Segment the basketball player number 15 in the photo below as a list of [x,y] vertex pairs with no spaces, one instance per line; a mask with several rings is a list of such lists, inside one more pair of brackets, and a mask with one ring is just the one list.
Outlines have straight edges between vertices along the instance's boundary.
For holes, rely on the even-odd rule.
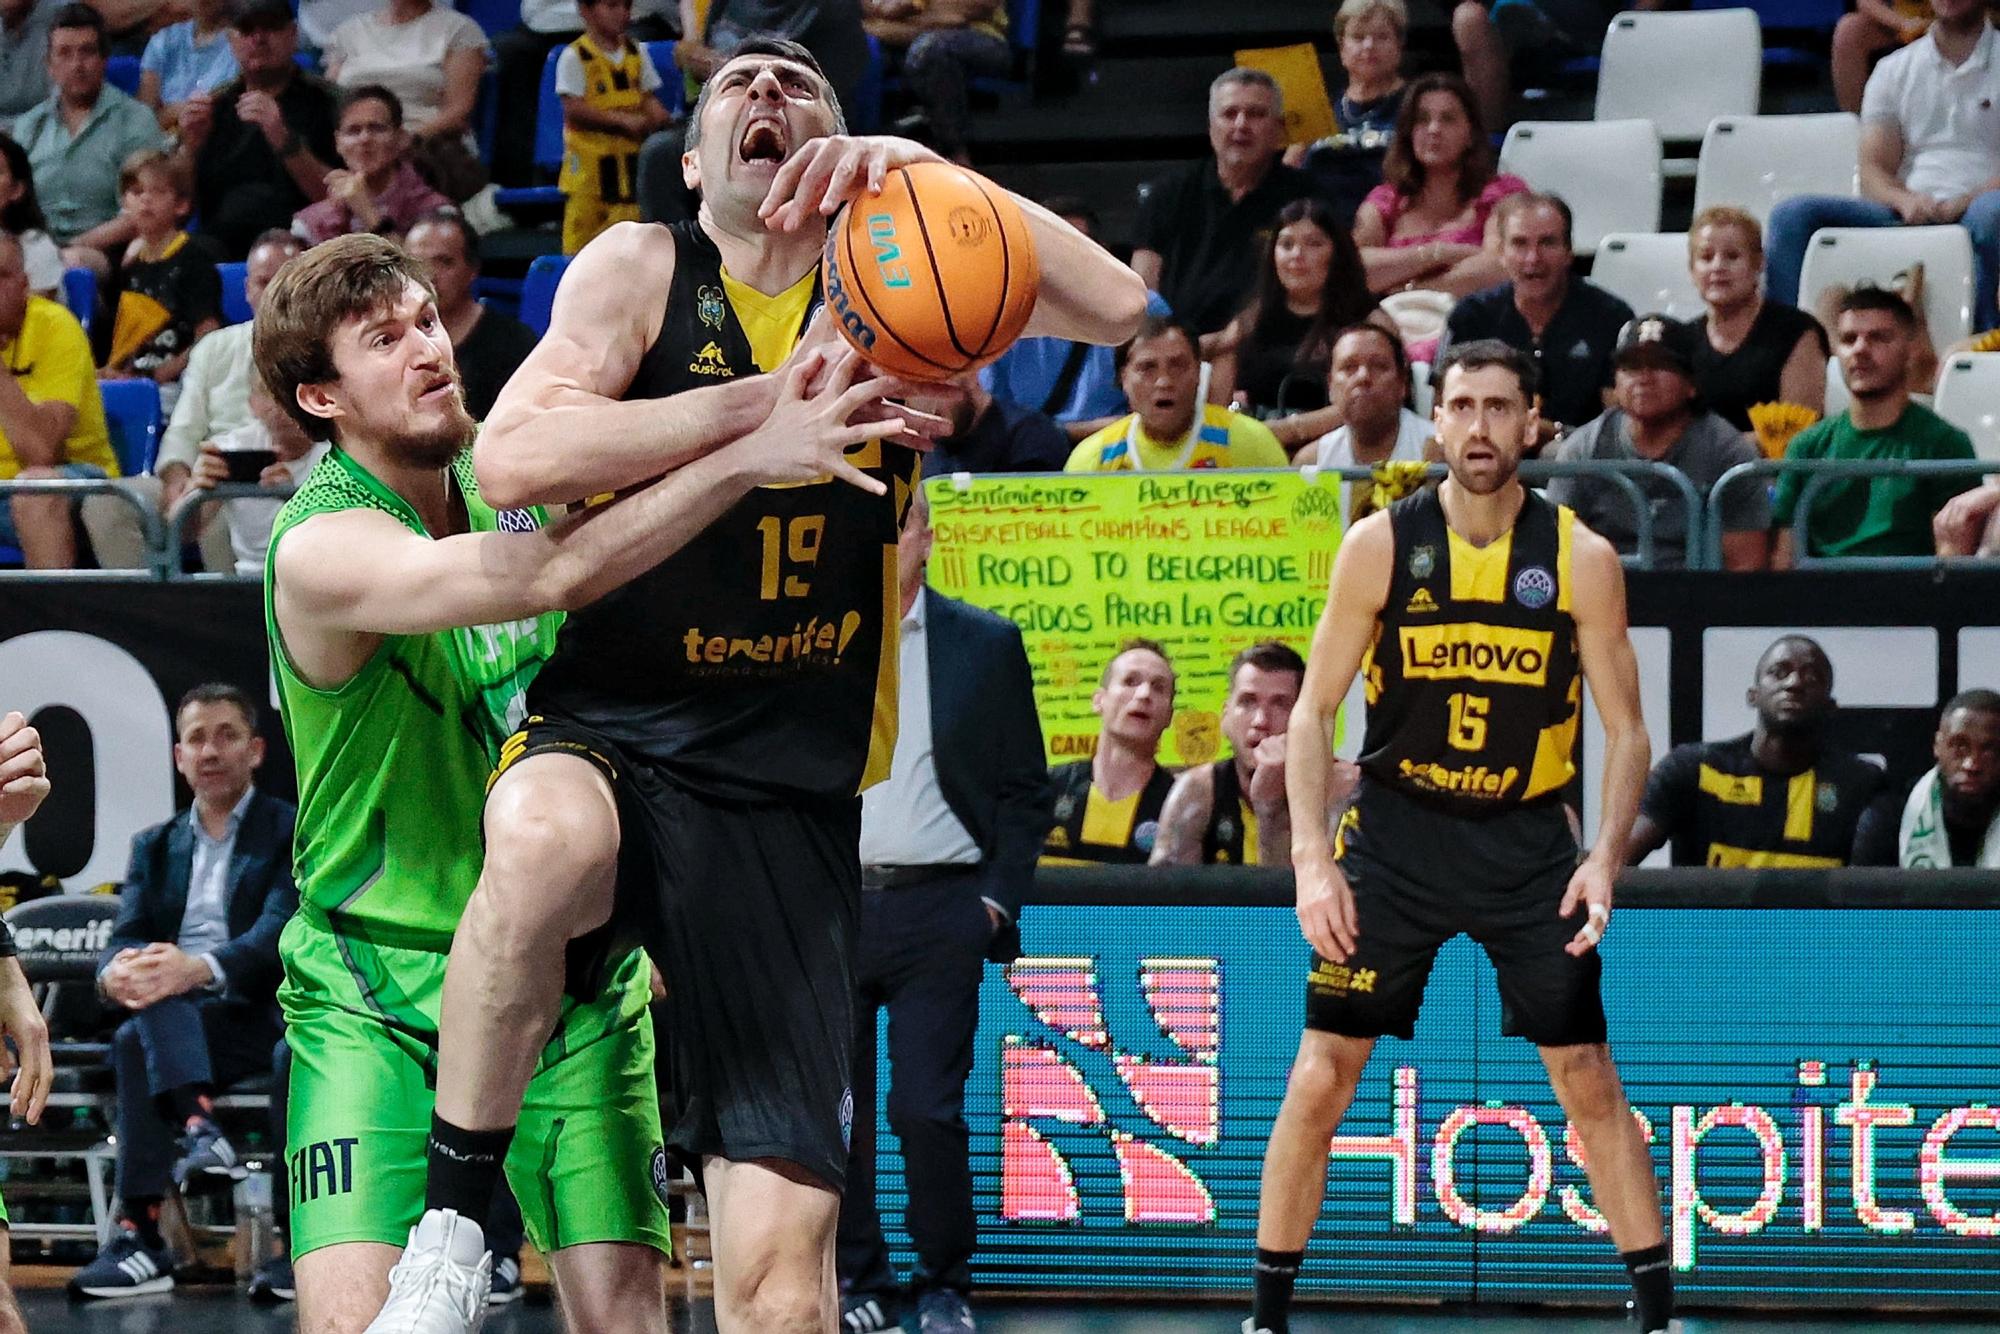
[[1484,747],[1487,734],[1487,717],[1490,701],[1487,697],[1465,693],[1454,693],[1448,697],[1449,718],[1448,741],[1455,748],[1468,751],[1478,751]]
[[786,597],[805,597],[810,591],[810,582],[796,574],[786,574],[783,567],[787,561],[796,566],[810,566],[816,564],[826,520],[823,513],[793,517],[787,522],[776,516],[764,516],[757,524],[762,550],[760,597],[764,600],[777,600],[782,595]]

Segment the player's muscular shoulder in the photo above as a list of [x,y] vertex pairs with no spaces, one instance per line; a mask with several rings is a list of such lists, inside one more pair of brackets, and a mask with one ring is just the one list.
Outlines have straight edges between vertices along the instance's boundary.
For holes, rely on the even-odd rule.
[[1335,568],[1335,591],[1347,611],[1371,613],[1379,611],[1386,602],[1393,572],[1395,543],[1388,512],[1379,510],[1358,522],[1342,541]]
[[604,321],[616,313],[649,343],[657,337],[664,318],[676,261],[676,242],[671,229],[654,223],[618,222],[599,235],[578,255],[565,285],[576,283],[576,295],[586,298],[577,314],[586,321]]
[[1160,831],[1151,860],[1155,864],[1168,863],[1184,864],[1200,862],[1202,837],[1214,806],[1214,775],[1210,765],[1200,765],[1185,771],[1176,778],[1162,809]]
[[1579,523],[1574,529],[1571,575],[1574,582],[1573,613],[1578,622],[1585,625],[1614,622],[1622,625],[1625,619],[1624,571],[1620,557],[1609,541]]

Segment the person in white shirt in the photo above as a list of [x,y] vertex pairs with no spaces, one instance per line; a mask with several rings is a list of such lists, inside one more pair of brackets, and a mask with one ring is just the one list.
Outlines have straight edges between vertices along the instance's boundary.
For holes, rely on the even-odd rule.
[[[1372,323],[1350,326],[1338,335],[1332,350],[1328,373],[1329,404],[1340,410],[1344,424],[1303,448],[1293,461],[1299,466],[1316,465],[1322,468],[1374,467],[1387,462],[1419,462],[1429,457],[1434,434],[1431,422],[1406,407],[1410,379],[1401,340]],[[1343,484],[1342,513],[1351,522],[1358,517],[1355,510],[1371,489],[1352,482]]]
[[163,1292],[174,1287],[175,1258],[159,1232],[160,1208],[168,1186],[233,1176],[239,1159],[214,1118],[214,1100],[229,1084],[269,1071],[282,1024],[274,996],[282,976],[277,939],[298,903],[290,863],[296,811],[290,803],[257,792],[252,780],[265,755],[256,702],[234,684],[209,683],[190,690],[176,711],[175,766],[195,796],[190,810],[136,835],[110,941],[99,960],[98,985],[103,998],[130,1015],[114,1033],[112,1062],[117,1092],[117,1188],[123,1225],[69,1284],[75,1297],[117,1297]]
[[[190,488],[205,491],[229,480],[231,455],[250,451],[270,458],[255,479],[259,486],[288,492],[297,488],[330,448],[326,442],[313,442],[287,413],[278,408],[262,385],[255,386],[250,399],[251,421],[202,444]],[[237,499],[221,503],[219,521],[211,518],[211,526],[221,526],[227,533],[235,575],[262,578],[272,528],[283,501],[282,496],[269,499]]]
[[977,1233],[963,1096],[971,1067],[984,959],[1007,963],[1020,953],[1015,923],[1052,818],[1052,800],[1030,669],[1020,632],[1012,622],[925,588],[925,566],[932,540],[926,505],[919,488],[906,517],[897,555],[901,606],[899,726],[888,779],[863,794],[860,840],[862,887],[855,964],[857,1050],[852,1144],[838,1226],[837,1265],[846,1331],[891,1328],[893,1294],[901,1290],[875,1206],[875,1044],[877,1008],[890,1012],[888,1121],[900,1140],[908,1200],[904,1221],[918,1259],[906,1329],[969,1331],[976,1328],[967,1302]]
[[[170,517],[188,494],[203,445],[256,422],[249,403],[255,374],[250,353],[252,322],[247,321],[209,332],[192,347],[180,390],[150,473],[121,480],[120,486],[165,518]],[[149,558],[137,515],[131,506],[109,495],[85,498],[81,516],[102,569],[141,568]],[[254,314],[269,283],[286,262],[300,253],[304,243],[288,232],[272,229],[259,236],[248,256],[245,272],[245,299]],[[213,573],[234,566],[220,526],[212,534],[203,533],[203,565]]]
[[1934,19],[1927,34],[1883,59],[1867,81],[1861,112],[1860,197],[1809,195],[1782,200],[1770,214],[1766,263],[1769,299],[1810,309],[1818,294],[1799,292],[1805,250],[1818,228],[1960,224],[1970,233],[1975,256],[1975,329],[2000,328],[2000,307],[1995,290],[2000,274],[2000,36],[1989,26],[1983,0],[1931,0]]
[[433,0],[390,0],[378,9],[347,20],[331,33],[324,52],[327,79],[341,89],[373,84],[385,86],[400,99],[409,133],[419,141],[463,138],[469,145],[480,78],[492,55],[484,33],[473,19]]
[[[520,26],[494,35],[491,43],[495,54],[497,107],[490,163],[494,180],[505,187],[533,185],[532,155],[541,82],[548,53],[578,36],[585,27],[574,0],[520,0]],[[678,36],[670,19],[677,0],[634,0],[628,34],[631,40],[644,43]]]

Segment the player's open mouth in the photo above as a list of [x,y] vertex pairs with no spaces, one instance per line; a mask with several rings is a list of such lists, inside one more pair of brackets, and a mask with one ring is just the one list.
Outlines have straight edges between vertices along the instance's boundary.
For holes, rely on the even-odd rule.
[[758,162],[782,163],[786,156],[786,135],[783,123],[775,119],[760,119],[751,123],[746,129],[739,145],[739,159],[745,163]]
[[454,384],[449,377],[441,377],[428,384],[420,393],[417,400],[421,403],[433,403],[450,394]]

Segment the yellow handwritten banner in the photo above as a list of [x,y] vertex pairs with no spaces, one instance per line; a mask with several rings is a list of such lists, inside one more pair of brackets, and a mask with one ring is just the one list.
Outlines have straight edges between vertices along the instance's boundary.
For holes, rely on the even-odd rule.
[[928,578],[939,591],[1015,620],[1023,632],[1051,763],[1090,756],[1100,729],[1090,700],[1119,643],[1136,636],[1158,640],[1168,649],[1179,675],[1175,719],[1163,741],[1161,762],[1172,766],[1208,762],[1220,754],[1219,716],[1227,693],[1227,664],[1240,649],[1264,639],[1280,640],[1305,653],[1324,603],[1341,529],[1339,480],[1272,471],[1202,470],[1176,473],[981,477],[963,487],[944,477],[927,483],[936,540]]
[[1338,128],[1318,53],[1311,43],[1301,43],[1283,47],[1244,49],[1234,52],[1237,67],[1256,68],[1270,74],[1279,86],[1283,100],[1287,145],[1309,144],[1334,133]]

